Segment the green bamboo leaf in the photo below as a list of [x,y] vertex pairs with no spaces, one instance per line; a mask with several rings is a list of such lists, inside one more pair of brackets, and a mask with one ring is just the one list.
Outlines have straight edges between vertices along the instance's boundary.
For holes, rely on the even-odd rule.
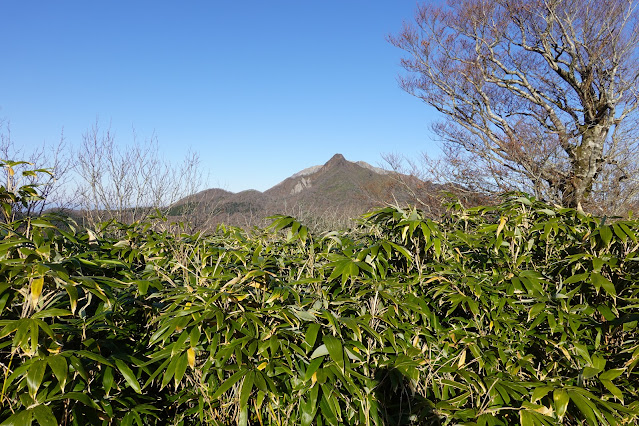
[[307,349],[308,350],[312,349],[314,347],[317,337],[318,333],[320,329],[320,324],[314,323],[313,323],[309,325],[305,334],[305,341],[308,346]]
[[85,381],[89,381],[89,377],[81,361],[76,357],[72,355],[69,359],[69,360],[74,369]]
[[32,219],[30,223],[31,223],[31,225],[35,227],[48,228],[55,228],[55,225],[52,224],[48,221],[44,219]]
[[3,422],[0,426],[29,426],[32,424],[33,412],[32,410],[23,410],[17,412]]
[[180,355],[176,364],[174,378],[174,384],[176,388],[180,383],[186,371],[188,364],[188,356],[187,352]]
[[538,303],[533,306],[530,310],[528,314],[528,321],[529,321],[535,318],[546,308],[546,304],[542,302],[543,303]]
[[74,315],[77,307],[78,295],[77,289],[76,288],[74,284],[62,284],[66,291],[69,297],[71,311]]
[[9,321],[5,326],[4,326],[0,332],[0,338],[3,338],[7,336],[17,330],[22,322],[24,322],[24,319],[20,320]]
[[12,287],[11,286],[10,284],[5,282],[6,283],[0,283],[0,294],[1,294],[8,289]]
[[137,280],[136,282],[137,284],[139,293],[143,296],[147,294],[150,282],[147,280]]
[[582,374],[584,379],[589,379],[598,375],[601,370],[591,367],[585,367]]
[[610,391],[613,396],[623,403],[624,399],[623,394],[623,392],[609,380],[604,380],[600,379],[601,383]]
[[227,391],[239,381],[246,373],[246,371],[242,369],[234,374],[223,383],[219,387],[212,396],[211,399],[214,400],[218,399],[221,395]]
[[87,407],[91,407],[97,410],[101,410],[101,408],[87,395],[83,393],[79,392],[68,392],[62,395],[58,395],[49,398],[49,401],[69,400],[69,399],[78,401],[87,406]]
[[50,407],[46,405],[38,405],[33,409],[33,413],[36,419],[40,426],[58,426],[57,420],[52,411]]
[[615,223],[614,225],[613,223],[613,230],[616,236],[623,242],[625,242],[628,238],[628,236],[623,230],[620,226],[620,225]]
[[[392,242],[388,242],[388,244],[400,253],[409,263],[412,262],[412,256],[408,250],[404,247],[399,245]],[[434,239],[436,246],[437,248],[441,243],[439,239]]]
[[599,228],[599,232],[602,239],[602,240],[606,246],[609,246],[613,236],[613,233],[609,226],[604,225]]
[[314,417],[313,408],[307,400],[301,397],[301,401],[299,405],[300,413],[300,426],[310,426]]
[[68,372],[68,368],[67,361],[65,357],[61,355],[56,355],[47,357],[47,362],[54,374],[60,384],[60,387],[63,392],[67,381]]
[[588,422],[592,425],[598,425],[597,418],[595,410],[599,411],[594,404],[587,398],[580,393],[579,392],[570,390],[568,393],[571,399],[584,416]]
[[201,332],[199,328],[198,327],[194,327],[189,334],[189,340],[191,348],[195,348],[198,344],[201,337]]
[[336,399],[334,390],[331,386],[327,384],[322,384],[322,397],[320,401],[320,406],[322,413],[322,417],[328,424],[336,426],[340,425],[341,418],[340,413],[339,404]]
[[553,393],[553,398],[555,405],[555,409],[558,417],[561,421],[567,410],[568,404],[570,400],[568,393],[562,389],[555,389]]
[[563,281],[564,284],[570,284],[587,280],[591,274],[588,272],[579,274],[570,277]]
[[[152,384],[155,379],[161,372],[165,371],[165,369],[170,362],[172,358],[166,358],[162,363],[149,377],[143,386],[143,388],[145,388]],[[167,384],[160,386],[163,387]],[[170,377],[169,380],[170,382]]]
[[637,238],[634,232],[624,223],[619,223],[620,228],[625,232],[625,234],[629,236],[635,243],[637,242]]
[[[170,382],[174,375],[177,367],[177,364],[179,360],[179,356],[174,356],[172,355],[170,359],[170,363],[164,372],[163,377],[161,384],[161,388],[163,388]],[[230,357],[232,353],[230,350],[228,356]]]
[[118,369],[124,377],[127,383],[136,393],[140,394],[142,393],[140,385],[138,381],[132,370],[120,359],[115,359],[115,363]]
[[35,319],[30,322],[30,354],[35,356],[38,352],[39,334],[39,326]]
[[531,400],[533,403],[546,396],[549,392],[553,390],[553,387],[545,386],[542,386],[535,388],[532,395]]
[[326,344],[322,344],[314,350],[315,351],[311,354],[310,359],[314,359],[321,356],[328,355],[329,353]]
[[104,389],[107,396],[108,396],[112,387],[114,383],[113,369],[112,368],[107,366],[104,371],[102,383]]
[[48,309],[37,312],[30,317],[33,319],[38,319],[52,317],[58,317],[72,315],[71,311],[65,309],[53,308]]
[[43,360],[37,360],[30,365],[27,374],[27,384],[29,391],[30,396],[35,399],[38,390],[42,382],[46,368],[47,363]]
[[331,358],[337,365],[342,372],[344,371],[344,354],[342,344],[340,340],[335,337],[330,335],[323,336],[323,341],[326,347]]
[[113,366],[113,363],[98,353],[93,352],[84,350],[77,350],[79,351],[75,351],[75,353],[82,356],[92,360],[100,363],[101,364],[109,366]]
[[180,335],[177,340],[173,347],[172,351],[171,356],[173,356],[179,353],[184,349],[184,345],[186,341],[189,337],[189,333],[185,329]]
[[246,405],[250,396],[253,386],[255,376],[255,372],[249,371],[246,375],[243,382],[240,393],[240,410],[247,406]]
[[575,342],[574,344],[575,352],[583,358],[588,364],[592,365],[592,361],[586,345],[582,343]]
[[311,380],[311,379],[313,375],[318,369],[324,360],[324,356],[323,356],[313,359],[312,359],[312,360],[307,367],[305,373],[304,380],[307,381]]
[[604,372],[600,374],[599,378],[602,380],[613,380],[621,375],[626,370],[623,368],[618,368],[614,369],[611,369]]
[[316,385],[311,388],[309,398],[304,402],[300,403],[300,422],[301,426],[310,426],[314,418],[317,411],[319,391],[320,386]]
[[591,272],[591,280],[593,284],[596,289],[603,288],[608,294],[612,296],[616,296],[616,290],[614,284],[609,280],[601,274],[596,272]]

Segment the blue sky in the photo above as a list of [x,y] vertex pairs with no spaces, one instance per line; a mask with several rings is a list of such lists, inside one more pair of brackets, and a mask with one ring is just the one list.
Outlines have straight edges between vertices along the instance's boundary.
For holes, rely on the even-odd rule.
[[0,71],[0,118],[10,121],[13,142],[27,150],[44,143],[57,143],[63,128],[68,145],[79,145],[83,133],[98,120],[104,128],[110,124],[121,144],[131,143],[133,127],[140,139],[156,134],[163,155],[180,160],[190,149],[199,152],[204,171],[209,173],[209,184],[234,191],[251,188],[266,190],[298,170],[328,161],[338,151],[351,161],[363,160],[379,166],[382,153],[394,152],[410,156],[437,150],[429,129],[436,116],[426,105],[397,88],[401,51],[387,43],[384,36],[400,31],[403,20],[410,20],[416,7],[415,0],[320,0],[182,1],[3,1],[0,5],[0,37],[3,41]]

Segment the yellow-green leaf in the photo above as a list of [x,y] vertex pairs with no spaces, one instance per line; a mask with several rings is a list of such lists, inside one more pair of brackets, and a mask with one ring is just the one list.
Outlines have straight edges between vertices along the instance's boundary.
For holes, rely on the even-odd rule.
[[194,368],[195,364],[195,351],[193,348],[189,348],[187,351],[188,361],[188,365],[192,368]]
[[32,303],[34,307],[35,308],[42,292],[44,281],[44,277],[40,277],[33,279],[31,283],[31,297]]
[[556,412],[559,419],[562,419],[566,412],[568,405],[570,399],[568,394],[565,390],[561,389],[555,389],[553,393],[553,398],[555,405]]

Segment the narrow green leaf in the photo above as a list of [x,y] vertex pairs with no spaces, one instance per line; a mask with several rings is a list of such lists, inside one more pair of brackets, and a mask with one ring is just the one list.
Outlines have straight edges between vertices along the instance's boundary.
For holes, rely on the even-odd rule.
[[541,311],[542,312],[546,307],[546,304],[542,302],[543,303],[538,303],[533,306],[530,310],[528,314],[528,319],[529,321],[537,317]]
[[120,359],[115,359],[115,363],[118,369],[124,377],[127,383],[136,393],[141,394],[141,388],[139,383],[136,377],[131,369]]
[[300,404],[300,422],[301,426],[310,426],[315,416],[317,410],[319,390],[320,386],[316,385],[311,388],[310,393],[308,400]]
[[50,228],[55,228],[55,225],[51,224],[50,222],[44,219],[32,219],[31,221],[31,225],[35,227]]
[[81,361],[76,357],[72,355],[69,359],[69,360],[74,369],[85,381],[89,381],[89,377]]
[[308,326],[305,336],[305,342],[306,342],[308,346],[308,350],[312,349],[314,347],[317,337],[318,333],[320,329],[320,324],[314,323],[313,323],[309,325]]
[[78,401],[87,406],[99,410],[101,409],[89,396],[83,393],[79,392],[69,392],[64,394],[55,396],[48,399],[51,401],[66,400],[70,399]]
[[27,384],[29,391],[30,396],[35,399],[38,390],[43,379],[46,368],[47,363],[43,360],[37,360],[30,365],[27,374]]
[[61,355],[56,355],[47,357],[47,361],[50,367],[58,381],[63,392],[67,381],[68,369],[67,361],[65,357]]
[[305,381],[311,380],[311,379],[313,375],[318,369],[324,360],[324,356],[313,359],[312,360],[307,367],[306,370],[304,378]]
[[609,280],[605,277],[599,273],[593,272],[591,275],[591,280],[596,289],[603,288],[608,294],[612,296],[616,296],[616,290],[614,284]]
[[32,410],[23,410],[17,412],[3,422],[0,426],[29,426],[32,424],[33,412]]
[[195,348],[198,344],[201,337],[201,332],[199,328],[198,327],[194,327],[189,334],[189,340],[191,348]]
[[326,344],[322,344],[314,350],[315,351],[311,354],[310,359],[314,359],[321,356],[328,355],[329,353]]
[[549,392],[553,390],[553,388],[548,386],[541,386],[534,389],[531,399],[533,403],[546,396]]
[[241,379],[246,373],[246,371],[242,369],[234,374],[230,377],[223,383],[221,385],[212,396],[210,399],[215,400],[221,396],[221,395],[227,391]]
[[[173,356],[170,358],[170,362],[168,366],[164,371],[163,378],[161,384],[161,388],[163,388],[170,382],[172,377],[174,376],[178,361],[179,361],[179,357],[177,356]],[[231,352],[230,354],[229,352],[229,358],[230,356]]]
[[568,404],[570,400],[568,393],[562,389],[555,389],[553,393],[553,398],[555,405],[555,409],[558,417],[561,421],[567,410]]
[[596,408],[592,402],[587,398],[580,393],[576,391],[568,391],[570,398],[581,412],[589,423],[592,425],[598,425],[597,418],[594,411]]
[[58,426],[58,423],[50,407],[46,405],[37,405],[33,410],[36,419],[40,426]]
[[618,368],[614,369],[611,369],[604,372],[600,374],[599,379],[602,380],[613,380],[621,375],[626,370],[623,368]]
[[3,328],[0,332],[0,338],[4,338],[18,329],[21,323],[20,320],[15,320],[13,321],[9,321]]
[[598,375],[600,371],[600,370],[596,368],[590,367],[585,367],[582,374],[584,379],[589,379]]
[[613,236],[613,233],[609,226],[604,226],[599,227],[599,232],[602,239],[602,240],[606,246],[609,246]]
[[615,223],[614,225],[613,223],[613,230],[617,237],[623,242],[624,242],[628,239],[628,235],[624,232],[620,226],[620,225]]
[[72,314],[73,312],[74,314],[77,307],[78,295],[78,294],[77,290],[74,284],[62,284],[65,289],[69,297],[70,306]]
[[330,356],[340,369],[342,371],[344,371],[344,354],[342,345],[340,340],[335,337],[330,335],[326,335],[323,339],[324,344],[325,344],[327,349]]
[[622,391],[609,380],[601,380],[600,378],[601,383],[610,391],[613,396],[623,403],[624,398],[623,395]]
[[50,308],[52,309],[48,309],[40,311],[32,315],[31,318],[36,319],[52,317],[58,317],[72,315],[71,311],[64,309],[54,308]]
[[108,396],[112,387],[114,383],[113,369],[112,368],[107,366],[104,371],[102,383],[103,384],[103,388],[107,396]]
[[246,405],[250,396],[253,386],[255,375],[255,371],[249,371],[246,375],[243,382],[240,393],[240,409],[243,409]]
[[590,275],[591,274],[587,272],[585,273],[578,274],[570,277],[563,281],[564,284],[570,284],[584,281],[588,279]]
[[186,352],[180,355],[176,365],[174,377],[174,383],[176,388],[181,381],[186,371],[188,364],[188,353]]
[[35,356],[38,352],[39,336],[39,326],[35,319],[30,322],[30,344],[31,342],[30,353]]

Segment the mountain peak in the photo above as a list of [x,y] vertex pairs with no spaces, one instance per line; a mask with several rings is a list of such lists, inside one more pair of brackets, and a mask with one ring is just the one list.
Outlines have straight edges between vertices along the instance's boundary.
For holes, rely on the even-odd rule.
[[331,166],[341,164],[347,162],[347,161],[342,154],[337,153],[324,165],[327,166]]

